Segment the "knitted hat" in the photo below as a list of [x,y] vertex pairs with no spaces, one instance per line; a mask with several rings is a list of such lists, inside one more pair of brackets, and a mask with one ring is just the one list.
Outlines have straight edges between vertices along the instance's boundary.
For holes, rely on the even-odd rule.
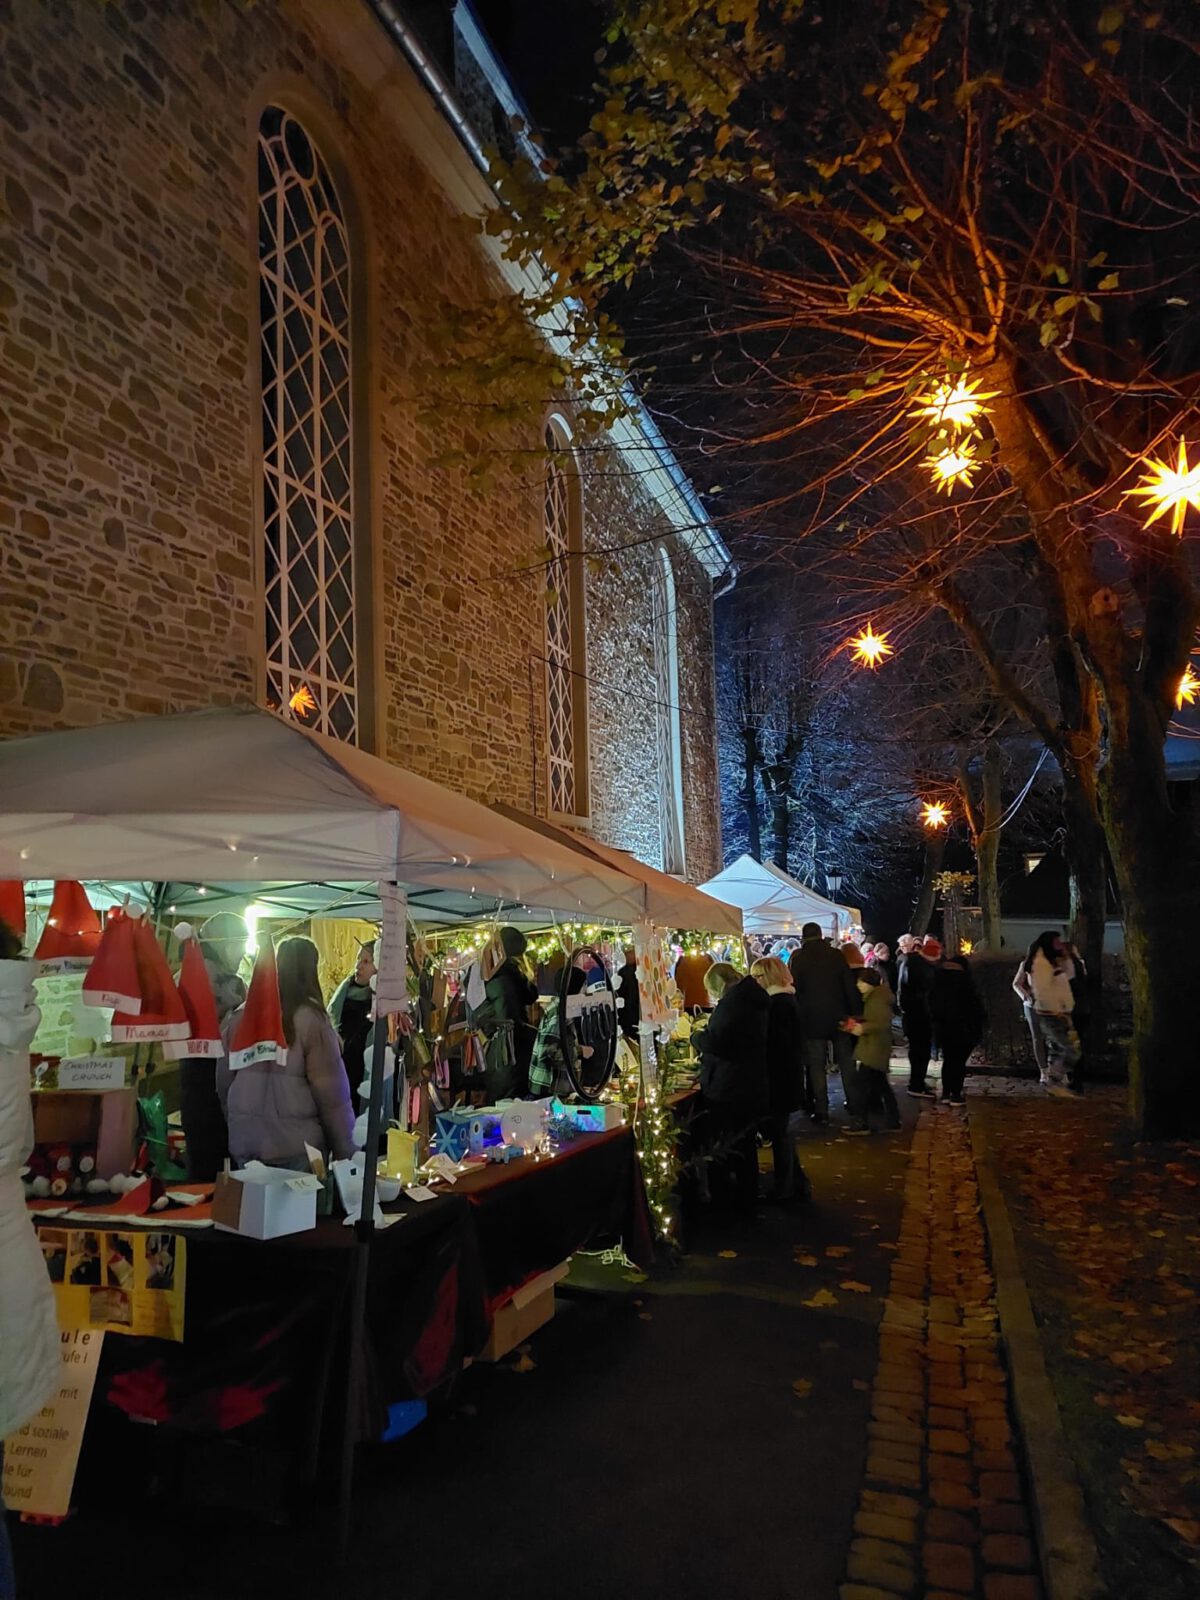
[[133,928],[134,952],[141,1006],[137,1013],[118,1011],[114,1013],[111,1032],[114,1043],[151,1042],[185,1038],[189,1028],[188,1019],[165,957],[147,917],[129,918]]
[[182,963],[177,987],[189,1023],[188,1036],[182,1040],[173,1040],[164,1045],[164,1056],[171,1060],[199,1057],[211,1058],[223,1055],[224,1047],[221,1037],[216,1004],[206,965],[191,926],[182,922],[173,931],[182,948]]
[[0,880],[0,922],[5,923],[17,936],[23,936],[26,930],[26,916],[24,886],[23,880]]
[[59,973],[85,970],[97,952],[101,934],[100,921],[81,884],[71,880],[55,881],[49,914],[34,955],[46,971]]
[[257,1064],[285,1064],[287,1057],[287,1043],[284,1035],[274,951],[270,938],[264,938],[260,944],[245,1004],[234,1027],[230,1042],[229,1067],[234,1071]]
[[126,1014],[139,1014],[142,1007],[134,940],[135,922],[119,909],[116,914],[107,916],[97,951],[82,985],[82,999],[87,1005],[108,1007]]

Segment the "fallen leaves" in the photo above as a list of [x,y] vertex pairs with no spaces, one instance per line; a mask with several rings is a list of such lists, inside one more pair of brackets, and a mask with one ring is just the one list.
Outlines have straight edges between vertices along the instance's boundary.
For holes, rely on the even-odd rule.
[[737,1259],[737,1252],[733,1250],[728,1249],[717,1252],[720,1259]]
[[793,1380],[792,1387],[793,1394],[800,1399],[806,1399],[811,1395],[813,1387],[813,1383],[811,1379],[803,1378]]
[[827,1246],[824,1253],[827,1257],[836,1259],[846,1257],[852,1254],[852,1246]]
[[840,1283],[839,1288],[844,1291],[856,1293],[868,1294],[872,1293],[870,1285],[854,1280],[848,1280]]
[[818,1263],[818,1258],[812,1254],[806,1253],[797,1253],[794,1259],[797,1265],[807,1268],[817,1267]]
[[817,1290],[812,1297],[802,1302],[804,1306],[811,1308],[824,1308],[838,1304],[837,1297],[825,1288]]

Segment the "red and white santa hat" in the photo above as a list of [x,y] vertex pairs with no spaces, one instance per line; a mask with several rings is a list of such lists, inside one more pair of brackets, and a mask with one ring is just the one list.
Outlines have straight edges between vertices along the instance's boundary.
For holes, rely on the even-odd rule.
[[98,949],[101,936],[100,920],[80,883],[72,880],[55,881],[49,914],[34,954],[45,972],[60,973],[86,970]]
[[171,1060],[199,1057],[214,1058],[224,1053],[215,998],[199,944],[190,925],[181,922],[173,931],[182,948],[182,962],[177,984],[179,995],[188,1018],[189,1029],[187,1037],[181,1040],[172,1040],[164,1044],[164,1056]]
[[114,1013],[111,1033],[114,1043],[161,1042],[186,1038],[189,1030],[188,1017],[162,950],[146,917],[128,918],[132,926],[137,988],[141,1003],[138,1012],[118,1010]]
[[126,1014],[138,1014],[142,1007],[135,949],[135,921],[122,909],[117,909],[107,915],[97,951],[82,985],[82,999],[87,1004],[100,1007],[108,1007]]
[[26,930],[26,911],[23,880],[0,880],[0,922],[5,923],[17,936],[23,936]]
[[245,1004],[234,1028],[230,1042],[229,1064],[231,1071],[263,1063],[282,1064],[286,1062],[288,1048],[284,1033],[273,943],[265,937],[260,944]]

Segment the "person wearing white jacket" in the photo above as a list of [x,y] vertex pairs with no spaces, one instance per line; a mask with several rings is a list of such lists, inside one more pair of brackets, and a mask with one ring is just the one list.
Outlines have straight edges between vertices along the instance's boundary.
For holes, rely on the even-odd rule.
[[1029,948],[1025,966],[1037,1022],[1045,1044],[1047,1059],[1047,1086],[1050,1092],[1063,1095],[1080,1092],[1078,1072],[1083,1050],[1073,1021],[1074,999],[1071,982],[1075,974],[1074,964],[1062,937],[1050,930],[1038,937]]
[[[51,1399],[60,1380],[60,1345],[54,1296],[35,1231],[27,1213],[20,1171],[34,1144],[30,1097],[29,1046],[40,1020],[32,985],[34,961],[2,958],[8,953],[0,945],[0,1469],[4,1440],[31,1420]],[[15,1593],[6,1528],[0,1512],[0,1600],[9,1600]],[[16,943],[9,931],[0,924],[0,940]]]

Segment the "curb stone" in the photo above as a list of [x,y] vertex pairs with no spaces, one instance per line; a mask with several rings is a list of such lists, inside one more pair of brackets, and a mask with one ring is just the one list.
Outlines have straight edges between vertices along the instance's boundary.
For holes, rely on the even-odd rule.
[[1059,1409],[1046,1369],[1041,1339],[1021,1268],[1007,1206],[996,1175],[986,1128],[980,1118],[970,1117],[969,1128],[985,1225],[988,1232],[1000,1329],[1007,1353],[1013,1403],[1024,1446],[1047,1600],[1100,1600],[1106,1593],[1101,1577],[1098,1552],[1086,1514],[1084,1498],[1066,1442]]

